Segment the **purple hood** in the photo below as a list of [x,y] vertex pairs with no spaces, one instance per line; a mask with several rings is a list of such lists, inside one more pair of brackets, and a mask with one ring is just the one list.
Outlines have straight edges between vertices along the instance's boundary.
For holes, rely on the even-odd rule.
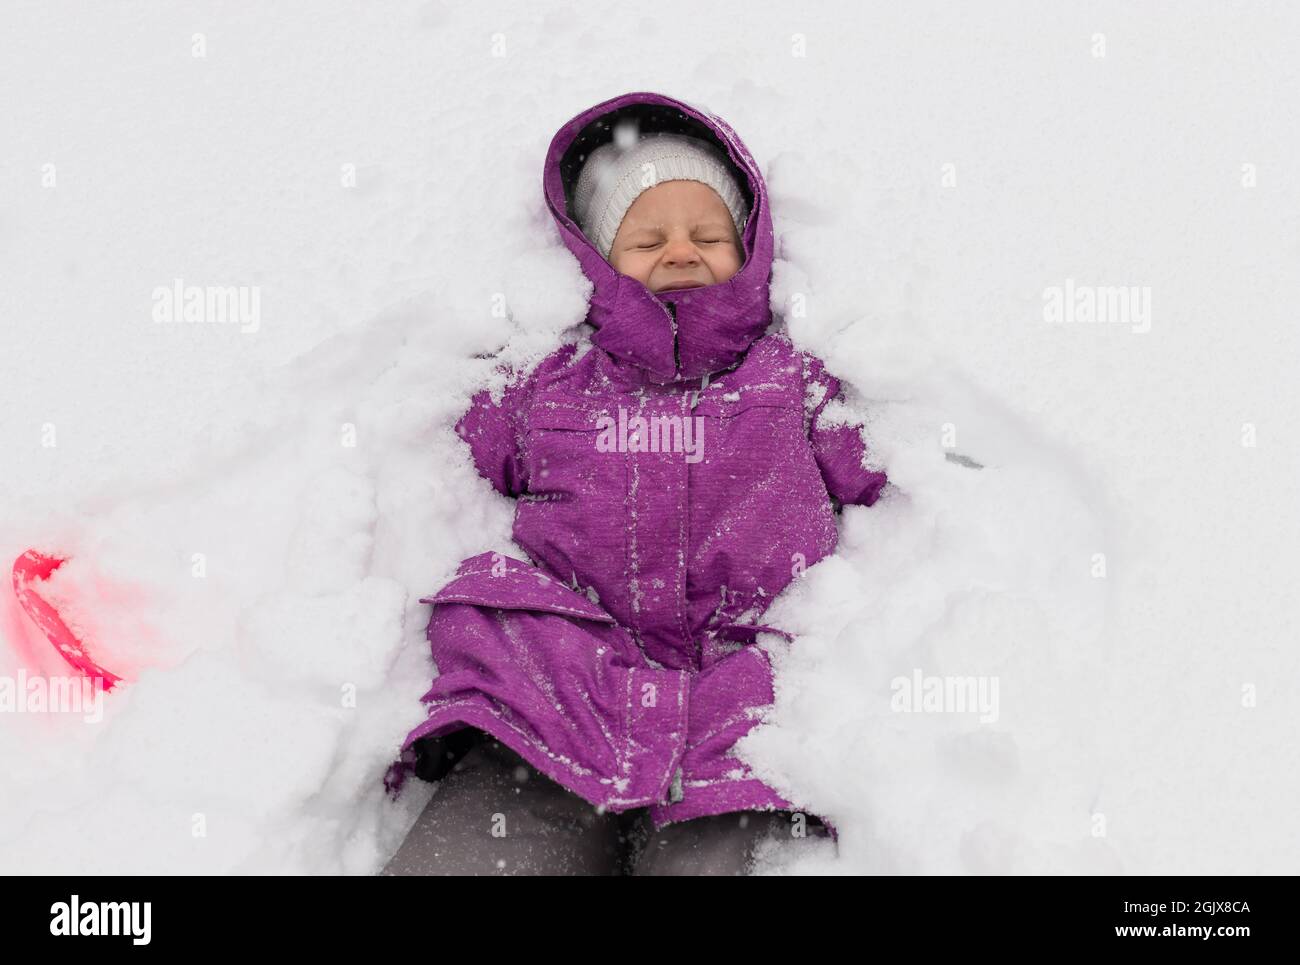
[[[610,354],[644,369],[652,380],[661,383],[698,378],[732,366],[771,323],[769,284],[773,255],[773,231],[765,184],[758,166],[741,140],[724,120],[684,101],[655,93],[640,92],[621,95],[590,108],[564,125],[554,136],[546,156],[543,182],[545,196],[562,238],[594,286],[587,320],[598,329],[591,341]],[[638,280],[618,273],[582,232],[569,213],[569,202],[582,162],[593,149],[612,139],[614,125],[627,118],[635,120],[642,133],[665,131],[696,136],[715,144],[729,156],[751,212],[741,238],[745,259],[739,271],[728,281],[701,289],[654,293]]]

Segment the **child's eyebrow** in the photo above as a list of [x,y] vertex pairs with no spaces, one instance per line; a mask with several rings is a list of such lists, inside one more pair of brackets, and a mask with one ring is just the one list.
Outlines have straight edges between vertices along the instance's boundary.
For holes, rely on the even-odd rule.
[[[643,225],[629,226],[628,235],[637,235],[647,233],[662,233],[662,225],[642,224]],[[696,225],[696,230],[703,231],[717,231],[728,232],[731,226],[720,221],[716,221]]]

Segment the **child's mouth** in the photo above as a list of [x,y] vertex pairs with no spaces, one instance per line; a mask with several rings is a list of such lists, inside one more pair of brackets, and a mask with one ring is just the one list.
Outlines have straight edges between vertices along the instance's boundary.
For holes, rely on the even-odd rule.
[[676,282],[663,286],[657,290],[658,292],[679,290],[691,288],[705,287],[703,282],[688,281],[686,282]]

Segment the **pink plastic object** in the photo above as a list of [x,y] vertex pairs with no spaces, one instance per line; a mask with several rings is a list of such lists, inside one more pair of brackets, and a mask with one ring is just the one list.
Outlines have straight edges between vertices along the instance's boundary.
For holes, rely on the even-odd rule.
[[72,667],[99,681],[104,691],[110,691],[120,677],[101,668],[91,657],[84,644],[68,627],[55,608],[38,594],[32,585],[46,578],[67,559],[45,555],[30,549],[16,560],[13,569],[13,587],[19,604],[60,654]]

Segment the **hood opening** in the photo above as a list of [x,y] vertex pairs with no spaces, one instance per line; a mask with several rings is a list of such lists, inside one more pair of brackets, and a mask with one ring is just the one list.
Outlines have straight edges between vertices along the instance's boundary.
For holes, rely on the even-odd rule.
[[708,125],[697,119],[686,115],[672,106],[648,103],[631,103],[612,110],[586,125],[562,155],[559,164],[567,215],[576,222],[572,204],[575,187],[585,160],[595,149],[613,140],[616,127],[627,119],[636,122],[638,134],[669,133],[688,135],[706,141],[721,152],[749,210],[753,211],[754,199],[752,186],[746,173],[737,167],[730,157],[727,146]]

